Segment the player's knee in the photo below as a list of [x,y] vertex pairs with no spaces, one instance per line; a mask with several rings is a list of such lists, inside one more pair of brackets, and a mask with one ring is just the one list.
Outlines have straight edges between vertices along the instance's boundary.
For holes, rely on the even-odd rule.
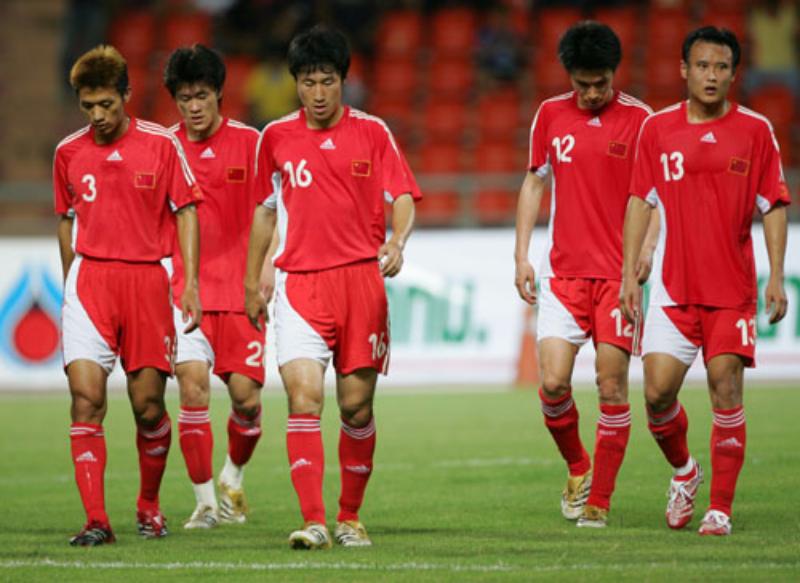
[[598,390],[599,398],[602,403],[611,404],[623,404],[627,402],[628,394],[628,389],[626,380],[614,375],[610,376],[602,375],[598,375],[596,379]]
[[570,383],[558,377],[545,373],[544,376],[541,387],[543,392],[548,399],[557,399],[567,394],[571,389]]
[[189,407],[204,407],[208,406],[210,398],[210,388],[208,382],[199,382],[196,380],[189,377],[179,379],[180,393],[180,399],[181,405]]
[[372,400],[349,399],[340,399],[339,406],[342,419],[349,425],[355,427],[360,427],[368,424],[373,415]]
[[289,396],[289,408],[290,414],[298,414],[321,415],[323,404],[323,397],[315,392],[292,391]]
[[657,413],[667,410],[674,402],[676,397],[674,393],[666,387],[661,386],[656,383],[646,383],[644,393],[647,406],[650,410]]
[[71,411],[73,422],[83,422],[100,423],[105,416],[106,408],[106,399],[104,394],[77,394],[73,393]]
[[254,417],[258,412],[261,405],[260,391],[255,391],[254,393],[244,397],[236,398],[232,398],[232,407],[236,412],[249,418]]
[[132,408],[137,425],[148,427],[156,425],[162,418],[165,412],[165,405],[163,399],[152,397],[144,398],[132,399]]

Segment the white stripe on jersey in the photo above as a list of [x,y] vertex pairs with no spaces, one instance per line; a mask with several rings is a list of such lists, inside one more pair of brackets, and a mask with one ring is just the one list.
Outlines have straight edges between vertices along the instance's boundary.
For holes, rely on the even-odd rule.
[[540,114],[545,104],[552,102],[570,99],[574,96],[574,91],[570,91],[547,99],[542,102],[537,110],[531,125],[531,128],[529,134],[529,149],[528,170],[532,165],[532,160],[533,156],[532,147],[534,130]]
[[258,168],[259,154],[263,139],[265,134],[269,128],[275,125],[297,120],[300,115],[300,110],[296,110],[296,111],[286,115],[278,119],[268,123],[261,131],[256,147],[256,157],[255,161],[254,174],[258,176]]
[[400,156],[400,152],[398,147],[390,130],[384,121],[380,118],[369,114],[351,107],[350,112],[350,116],[356,118],[374,122],[379,124],[386,132],[390,140],[390,142],[398,156]]
[[[738,110],[743,114],[759,120],[765,123],[769,129],[771,138],[776,151],[780,152],[780,147],[775,135],[772,124],[769,119],[765,116],[747,108],[739,105]],[[784,179],[782,164],[781,165],[781,179]]]
[[618,102],[623,105],[628,106],[638,107],[645,110],[648,114],[652,114],[653,112],[652,108],[645,103],[623,92],[618,92]]
[[178,139],[164,127],[157,124],[137,120],[137,129],[142,132],[160,136],[170,140],[173,144],[177,151],[178,157],[183,174],[188,186],[193,186],[196,181],[191,170],[182,147]]
[[92,126],[87,125],[62,139],[57,145],[56,150],[69,143],[79,138],[89,132]]
[[679,102],[665,108],[654,112],[648,115],[643,121],[638,133],[636,144],[634,159],[638,159],[639,155],[639,149],[642,137],[647,123],[652,119],[660,115],[671,112],[681,107],[683,102]]
[[257,129],[241,122],[233,119],[228,119],[227,125],[230,127],[249,130],[257,134],[261,133]]

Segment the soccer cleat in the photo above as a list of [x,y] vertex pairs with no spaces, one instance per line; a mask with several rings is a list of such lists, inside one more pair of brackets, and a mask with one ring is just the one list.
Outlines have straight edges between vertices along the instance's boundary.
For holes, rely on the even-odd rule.
[[372,543],[363,524],[358,521],[342,521],[338,523],[334,533],[334,537],[338,544],[344,547],[362,547],[371,546]]
[[568,476],[567,484],[562,494],[561,505],[562,515],[568,520],[575,520],[579,518],[589,494],[592,480],[591,470],[580,476]]
[[246,522],[248,510],[247,504],[243,489],[234,489],[221,479],[218,481],[219,493],[219,522],[227,524],[241,524]]
[[703,481],[703,472],[701,467],[695,459],[695,475],[687,480],[677,480],[673,477],[667,494],[668,498],[668,502],[665,514],[668,527],[674,529],[680,529],[684,527],[692,520],[694,509],[694,502],[699,486]]
[[145,538],[159,538],[167,536],[168,532],[166,524],[166,520],[159,509],[151,510],[137,510],[137,528],[140,535]]
[[72,546],[97,546],[114,543],[116,539],[109,525],[97,522],[93,522],[84,526],[82,530],[77,534],[70,538],[69,544]]
[[318,550],[331,548],[332,544],[329,532],[325,525],[317,523],[307,523],[304,527],[291,533],[289,537],[289,543],[291,548],[297,550]]
[[594,505],[585,505],[580,516],[577,521],[576,526],[583,528],[603,528],[607,526],[608,518],[608,510]]
[[699,535],[705,535],[726,536],[731,534],[732,526],[729,516],[723,512],[716,510],[708,510],[703,519],[698,531]]
[[184,524],[184,529],[210,529],[216,527],[219,521],[217,510],[208,505],[202,504],[198,504],[189,519]]

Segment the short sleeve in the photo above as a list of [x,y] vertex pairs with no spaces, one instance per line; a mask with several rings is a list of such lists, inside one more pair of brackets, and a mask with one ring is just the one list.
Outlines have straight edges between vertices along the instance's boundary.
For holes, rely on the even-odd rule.
[[57,149],[54,156],[53,171],[54,206],[56,215],[74,215],[72,203],[72,198],[69,187],[67,172],[67,162],[62,150]]
[[268,131],[269,125],[260,134],[256,147],[256,152],[254,178],[254,196],[255,202],[273,210],[277,209],[277,198],[283,185],[280,171],[275,164],[272,148],[272,134]]
[[656,206],[657,186],[653,169],[655,160],[654,149],[654,135],[653,126],[646,118],[640,129],[636,145],[630,188],[630,195],[643,199],[652,206]]
[[382,171],[382,185],[386,200],[390,202],[403,194],[410,194],[416,202],[422,199],[422,194],[406,160],[389,129],[384,126],[385,134],[382,139],[381,167]]
[[766,124],[761,136],[762,154],[760,161],[759,173],[757,186],[756,203],[759,210],[763,215],[779,203],[786,205],[790,204],[790,195],[785,180],[782,168],[779,147],[771,125]]
[[547,129],[548,120],[546,104],[541,104],[532,122],[530,132],[528,170],[536,172],[540,177],[544,178],[550,168],[548,156]]
[[185,206],[199,202],[203,199],[202,192],[197,184],[182,147],[176,137],[171,136],[171,144],[167,150],[168,163],[166,164],[167,174],[168,193],[171,209],[175,211]]

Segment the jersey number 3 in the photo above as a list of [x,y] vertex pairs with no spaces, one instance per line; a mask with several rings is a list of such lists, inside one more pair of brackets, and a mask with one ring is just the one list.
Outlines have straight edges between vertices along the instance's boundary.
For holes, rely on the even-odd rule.
[[81,182],[87,185],[89,192],[81,195],[84,200],[88,202],[92,202],[97,198],[96,180],[94,174],[86,174],[81,178]]

